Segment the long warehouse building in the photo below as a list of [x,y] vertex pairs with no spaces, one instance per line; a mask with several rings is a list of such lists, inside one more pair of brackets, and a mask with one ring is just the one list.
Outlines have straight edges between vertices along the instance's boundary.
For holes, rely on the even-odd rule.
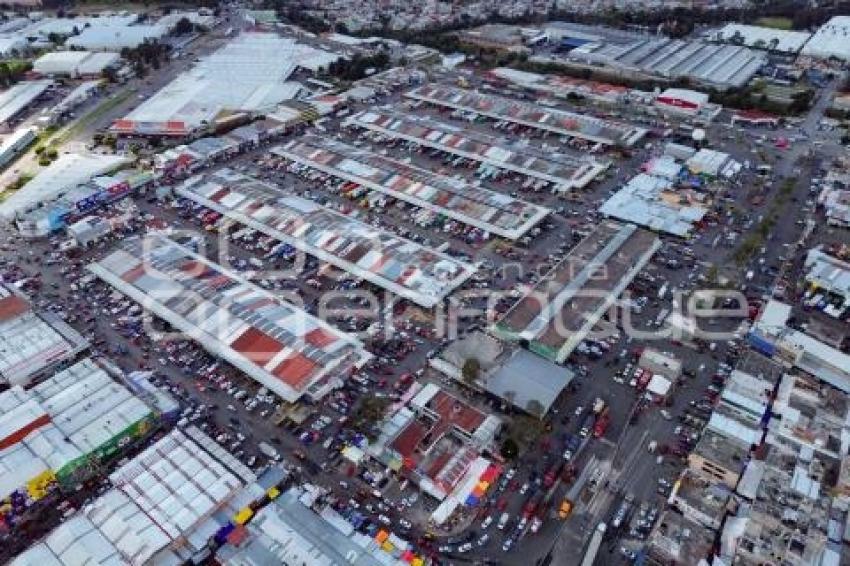
[[227,525],[232,530],[237,513],[261,498],[264,492],[259,485],[255,474],[198,428],[191,426],[184,429],[176,428],[109,475],[109,488],[82,507],[10,563],[14,566],[80,566],[85,565],[134,566],[198,564],[209,555],[209,539]]
[[556,135],[574,137],[610,146],[619,145],[630,147],[642,139],[648,132],[645,128],[598,118],[488,94],[441,85],[425,85],[413,89],[405,93],[405,97],[438,106],[485,116],[494,120],[513,123]]
[[453,178],[426,170],[379,154],[369,149],[362,149],[334,140],[309,135],[291,141],[272,150],[274,154],[332,176],[390,196],[499,236],[513,240],[521,238],[550,213],[549,209]]
[[161,235],[154,235],[126,240],[118,249],[98,262],[89,265],[88,269],[98,277],[196,341],[211,353],[223,359],[287,401],[293,403],[304,395],[316,401],[339,384],[350,372],[363,366],[372,357],[359,341],[287,302],[252,284],[239,275],[212,262],[191,250]]
[[515,304],[493,328],[493,333],[500,338],[527,345],[530,350],[557,363],[562,363],[592,330],[662,244],[656,235],[632,225],[607,221],[600,225],[574,248],[562,261],[546,274],[528,294]]
[[607,169],[608,164],[599,162],[591,158],[581,158],[559,153],[546,153],[531,146],[520,146],[480,132],[476,132],[423,116],[409,116],[389,111],[376,111],[368,110],[356,114],[345,121],[344,125],[363,129],[396,139],[404,140],[425,147],[438,150],[488,166],[515,173],[552,184],[556,190],[564,192],[585,187]]
[[472,276],[475,270],[474,266],[457,260],[448,255],[321,206],[314,202],[294,195],[276,186],[225,168],[212,173],[191,178],[175,188],[175,193],[217,212],[238,223],[258,231],[296,249],[423,307],[431,309]]

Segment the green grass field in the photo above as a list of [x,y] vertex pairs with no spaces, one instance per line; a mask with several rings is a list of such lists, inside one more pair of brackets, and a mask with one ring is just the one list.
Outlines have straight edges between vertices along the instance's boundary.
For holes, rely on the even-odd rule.
[[781,30],[788,30],[792,29],[792,21],[790,18],[782,17],[764,17],[758,19],[756,22],[757,25]]

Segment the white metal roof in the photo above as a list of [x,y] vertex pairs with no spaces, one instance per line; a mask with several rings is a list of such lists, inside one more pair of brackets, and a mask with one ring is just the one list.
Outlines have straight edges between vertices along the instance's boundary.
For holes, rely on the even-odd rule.
[[29,311],[13,318],[0,321],[0,380],[10,384],[27,384],[32,376],[72,353],[75,347],[56,329],[34,312]]
[[38,80],[21,82],[14,85],[0,94],[0,123],[5,123],[18,115],[21,111],[49,88],[54,82],[50,80]]
[[846,61],[850,61],[850,16],[835,16],[819,28],[803,48],[801,53],[812,57],[825,59],[833,57]]
[[136,504],[144,515],[154,521],[173,541],[184,534],[231,497],[242,484],[240,480],[181,430],[176,429],[110,475],[110,480],[116,488]]
[[728,41],[732,38],[738,36],[743,37],[743,44],[750,47],[793,53],[799,52],[812,35],[806,32],[796,31],[733,23],[729,23],[717,32],[713,37],[721,41]]
[[89,28],[85,29],[78,35],[67,40],[66,46],[94,50],[108,50],[119,51],[123,48],[134,48],[149,40],[161,39],[168,32],[167,28],[159,24],[144,25],[101,27]]
[[664,232],[683,237],[689,234],[695,222],[701,220],[708,210],[698,206],[674,206],[661,198],[661,193],[670,190],[672,186],[670,180],[646,174],[639,174],[605,202],[598,210],[604,215],[641,225],[660,232]]
[[73,444],[84,453],[92,452],[128,428],[151,414],[151,409],[127,390],[124,386],[112,380],[110,376],[90,359],[86,359],[57,374],[34,387],[31,391],[51,416],[54,423]]
[[66,521],[49,534],[44,541],[31,547],[12,561],[10,566],[78,566],[87,565],[110,566],[123,566],[127,564],[120,556],[114,546],[84,515],[77,514]]
[[674,88],[668,88],[658,96],[668,98],[673,98],[690,102],[701,106],[707,104],[709,101],[709,96],[708,94],[690,89]]
[[812,249],[807,254],[805,264],[807,270],[806,279],[824,289],[842,296],[846,301],[850,301],[850,264],[844,262],[817,249]]
[[0,204],[0,217],[12,218],[17,212],[21,212],[41,202],[45,202],[53,199],[63,192],[88,181],[92,178],[110,171],[130,162],[128,158],[116,155],[82,154],[62,154],[56,161],[41,171],[30,181]]
[[178,77],[121,120],[116,121],[114,128],[120,131],[157,134],[166,133],[185,134],[212,122],[223,110],[260,112],[273,110],[277,104],[293,95],[293,87],[285,82],[297,67],[310,67],[336,60],[338,56],[301,44],[290,38],[283,38],[274,34],[248,33],[240,36],[205,58],[192,69]]

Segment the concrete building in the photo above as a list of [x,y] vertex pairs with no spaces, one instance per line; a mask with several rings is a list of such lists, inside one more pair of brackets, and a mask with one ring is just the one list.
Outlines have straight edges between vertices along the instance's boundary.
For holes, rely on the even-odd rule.
[[271,152],[292,162],[322,172],[342,181],[353,183],[453,219],[491,234],[512,240],[519,239],[548,216],[549,209],[447,176],[424,169],[380,154],[369,149],[363,149],[330,139],[306,135],[274,148]]
[[12,288],[0,284],[0,384],[11,386],[26,386],[56,367],[72,359],[87,349],[89,345],[83,337],[53,313],[37,313],[25,297]]
[[668,499],[668,504],[681,512],[686,518],[714,531],[719,529],[726,514],[732,493],[728,486],[716,483],[689,469],[685,469],[675,483]]
[[700,566],[707,564],[712,554],[715,536],[715,532],[691,520],[671,509],[663,511],[648,539],[646,554],[649,564],[670,565],[695,565]]
[[802,331],[791,328],[787,325],[791,312],[790,306],[775,300],[770,300],[765,306],[748,334],[748,341],[755,350],[789,367],[796,367],[814,376],[828,384],[846,393],[850,392],[850,356],[833,347],[827,345]]
[[342,380],[364,365],[371,357],[360,341],[337,330],[303,310],[250,283],[238,274],[213,262],[161,235],[150,235],[145,238],[128,239],[114,252],[88,267],[90,272],[169,323],[186,337],[192,338],[208,351],[229,363],[286,401],[292,403],[304,396],[315,401],[342,384]]
[[438,524],[444,523],[460,506],[476,506],[486,493],[487,487],[479,485],[483,480],[492,485],[498,475],[497,468],[484,456],[494,448],[494,440],[502,424],[498,417],[486,414],[431,383],[413,388],[415,392],[405,405],[387,417],[382,426],[379,438],[367,448],[370,455],[390,468],[402,472],[418,485],[423,492],[441,502],[430,518]]
[[839,544],[830,543],[830,539],[840,541],[841,535],[833,536],[832,519],[836,511],[829,484],[834,462],[807,448],[785,447],[771,444],[761,451],[761,475],[757,482],[756,495],[750,503],[742,503],[735,516],[728,518],[721,539],[720,558],[732,563],[747,566],[757,566],[767,562],[801,566],[816,564],[841,564],[846,562],[846,550]]
[[[813,303],[819,296],[822,299],[812,306],[834,317],[841,317],[850,311],[850,264],[826,253],[817,247],[807,253],[804,264],[806,271],[805,279],[808,285],[808,289],[805,295],[807,303],[811,299]],[[822,307],[821,301],[825,303]]]
[[436,306],[473,274],[475,268],[434,249],[410,241],[287,192],[276,186],[227,169],[221,169],[212,174],[190,178],[175,189],[176,193],[223,215],[241,225],[252,228],[292,248],[316,257],[354,276],[359,277],[387,291],[427,308]]
[[824,207],[828,224],[832,226],[836,226],[846,228],[850,228],[850,190],[835,188],[824,188],[818,198],[818,203]]
[[71,239],[80,247],[87,247],[112,232],[112,227],[109,221],[103,218],[95,216],[87,216],[67,227],[67,231]]
[[661,352],[652,348],[644,348],[638,361],[638,367],[646,369],[655,374],[661,375],[672,381],[677,380],[682,374],[682,361],[679,359]]
[[789,374],[783,377],[778,388],[772,411],[775,416],[770,422],[767,437],[769,443],[794,451],[805,449],[836,460],[841,459],[850,449],[850,404],[846,392],[837,389],[812,377]]
[[603,222],[574,248],[492,327],[492,332],[500,338],[526,346],[534,352],[556,363],[562,363],[602,319],[628,285],[662,245],[657,236],[631,225],[625,225],[613,222]]
[[703,433],[702,437],[688,457],[688,465],[691,470],[714,482],[723,483],[731,489],[735,488],[742,474],[751,447],[707,428]]
[[[572,371],[518,347],[506,346],[502,341],[482,332],[472,332],[448,345],[439,355],[429,359],[429,365],[441,373],[468,386],[502,400],[520,410],[540,418],[547,414],[558,397],[576,376]],[[463,365],[470,359],[476,360],[479,366],[479,377],[473,382],[465,381],[463,375]]]

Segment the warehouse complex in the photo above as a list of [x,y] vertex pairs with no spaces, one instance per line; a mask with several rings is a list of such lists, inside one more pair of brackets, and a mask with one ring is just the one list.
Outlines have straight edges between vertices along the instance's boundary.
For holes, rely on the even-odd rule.
[[[18,385],[0,394],[0,501],[22,497],[31,506],[49,495],[58,487],[72,489],[95,473],[99,464],[118,454],[123,447],[144,437],[155,427],[158,417],[156,412],[110,376],[100,364],[90,359],[84,359],[26,391]],[[8,514],[21,515],[23,510],[0,505],[0,519],[9,520]]]
[[263,494],[253,473],[197,428],[176,429],[109,475],[110,489],[58,527],[45,538],[12,561],[15,566],[42,564],[46,566],[70,566],[80,564],[179,564],[203,553],[211,536],[240,510]]
[[550,183],[558,192],[584,188],[606,170],[607,165],[590,158],[582,158],[562,153],[545,153],[532,147],[517,145],[480,132],[470,131],[454,125],[429,118],[402,114],[389,111],[369,111],[361,112],[346,120],[345,125],[361,128],[394,139],[404,140],[417,146],[441,151],[463,159],[470,159],[481,164],[481,168],[492,167]]
[[304,165],[345,181],[351,182],[478,228],[487,232],[514,240],[520,238],[549,214],[548,209],[481,187],[474,186],[464,181],[429,171],[379,154],[369,149],[362,149],[337,141],[316,136],[303,136],[274,149],[273,153],[299,164]]
[[294,402],[303,396],[317,400],[335,387],[354,369],[361,367],[370,357],[360,342],[334,329],[322,321],[250,283],[243,278],[161,235],[128,240],[117,250],[102,260],[89,266],[89,270],[120,292],[142,305],[214,354],[220,357],[287,401]]
[[112,128],[117,134],[183,137],[195,132],[213,127],[217,121],[233,114],[257,114],[273,110],[278,103],[296,97],[302,88],[299,83],[287,81],[298,68],[317,70],[339,59],[338,55],[299,43],[292,39],[264,33],[243,33],[199,62],[189,71],[179,76],[123,118],[115,121]]
[[19,214],[56,198],[62,194],[90,181],[94,178],[114,171],[130,163],[130,158],[118,155],[62,153],[58,159],[42,170],[20,189],[11,194],[0,205],[0,218],[13,219]]
[[570,251],[568,255],[543,277],[528,294],[513,306],[493,327],[493,333],[500,338],[527,345],[529,349],[554,362],[562,363],[597,324],[637,274],[661,246],[659,237],[633,226],[605,221]]
[[550,134],[579,138],[592,142],[611,146],[615,145],[632,146],[646,135],[647,131],[643,128],[552,108],[492,95],[440,85],[428,85],[415,88],[405,93],[406,97],[437,106],[501,121],[512,123]]
[[33,62],[33,72],[44,77],[57,77],[62,76],[76,78],[100,78],[105,69],[111,68],[116,69],[121,63],[121,57],[116,53],[100,53],[85,51],[57,51],[44,54]]
[[819,28],[803,48],[801,54],[812,58],[823,59],[834,58],[846,62],[850,61],[850,42],[848,38],[850,34],[850,16],[835,16]]
[[0,128],[9,128],[12,124],[21,114],[26,109],[53,86],[53,81],[45,79],[43,80],[27,81],[18,83],[12,86],[8,89],[0,93]]
[[614,71],[619,70],[635,72],[672,79],[687,78],[705,85],[720,88],[731,88],[746,85],[766,62],[765,54],[745,47],[651,37],[631,40],[621,43],[613,43],[604,41],[586,43],[570,51],[568,55],[570,60],[593,65],[602,65]]
[[25,386],[58,365],[73,358],[88,348],[88,344],[84,338],[53,313],[36,313],[27,299],[12,288],[0,284],[0,385],[15,386]]
[[240,224],[272,237],[292,247],[328,263],[352,275],[427,308],[435,306],[473,274],[474,268],[434,249],[426,247],[284,191],[277,187],[227,169],[222,169],[210,175],[193,177],[175,189],[176,194],[209,208]]
[[779,29],[741,24],[731,23],[726,25],[711,36],[714,40],[731,43],[738,43],[753,48],[792,54],[798,53],[809,40],[813,34],[805,32]]

